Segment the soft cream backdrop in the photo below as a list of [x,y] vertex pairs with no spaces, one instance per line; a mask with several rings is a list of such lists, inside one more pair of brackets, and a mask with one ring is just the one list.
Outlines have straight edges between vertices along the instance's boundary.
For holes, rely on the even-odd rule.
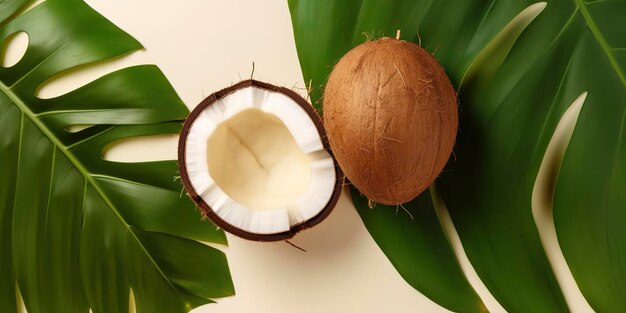
[[[146,0],[87,0],[89,4],[140,41],[147,49],[116,61],[83,70],[55,81],[42,89],[39,96],[50,97],[71,90],[113,70],[134,64],[155,63],[162,69],[190,110],[207,95],[251,75],[252,61],[257,65],[253,77],[278,85],[304,87],[293,38],[288,8],[285,0],[188,0],[178,2]],[[328,219],[313,229],[305,231],[291,241],[306,249],[304,253],[284,243],[252,243],[229,235],[230,247],[224,248],[229,260],[237,295],[196,309],[195,313],[222,313],[339,312],[447,312],[405,283],[370,237],[345,193]],[[176,157],[176,138],[171,136],[144,140],[135,140],[113,147],[107,154],[107,158],[125,161],[172,159]],[[575,307],[575,312],[589,312],[590,310],[573,284],[571,276],[558,249],[548,215],[538,214],[540,229],[568,299]],[[492,313],[504,311],[486,290],[467,261],[454,231],[448,220],[447,227],[463,268]],[[409,218],[400,214],[397,218]]]

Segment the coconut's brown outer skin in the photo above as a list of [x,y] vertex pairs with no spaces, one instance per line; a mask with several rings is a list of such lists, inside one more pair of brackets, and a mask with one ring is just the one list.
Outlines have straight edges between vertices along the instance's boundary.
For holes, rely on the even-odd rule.
[[335,66],[328,80],[323,97],[323,113],[324,123],[334,155],[348,179],[363,194],[374,202],[389,205],[401,204],[412,200],[429,186],[443,169],[453,149],[458,125],[457,98],[456,93],[443,68],[430,53],[415,44],[397,39],[386,38],[364,43],[349,51]]
[[[319,116],[306,100],[292,90],[284,87],[280,87],[251,79],[242,81],[236,84],[212,94],[203,100],[190,114],[185,121],[182,128],[178,144],[178,165],[183,185],[188,195],[195,204],[202,212],[203,216],[209,218],[214,224],[228,232],[241,238],[249,240],[267,242],[287,240],[293,237],[299,232],[305,229],[310,228],[318,224],[326,218],[333,210],[340,196],[344,181],[344,176],[341,170],[332,154],[322,122]],[[335,170],[336,180],[333,192],[329,201],[323,209],[314,217],[300,224],[291,227],[289,231],[273,234],[260,234],[252,233],[236,227],[221,219],[201,197],[194,188],[190,181],[186,166],[186,151],[185,147],[191,126],[195,120],[206,108],[225,96],[238,90],[250,86],[254,86],[259,88],[281,93],[289,97],[302,107],[314,123],[320,136],[323,146],[330,154],[333,159]]]

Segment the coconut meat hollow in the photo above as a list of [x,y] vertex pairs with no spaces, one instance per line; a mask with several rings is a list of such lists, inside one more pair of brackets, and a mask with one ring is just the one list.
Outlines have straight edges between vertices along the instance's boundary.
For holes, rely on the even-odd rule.
[[223,96],[202,110],[192,122],[185,143],[185,165],[189,182],[196,193],[221,220],[236,228],[248,233],[263,235],[287,232],[293,227],[303,223],[319,214],[327,205],[335,193],[337,177],[333,158],[326,150],[317,127],[309,114],[292,98],[282,93],[251,85],[236,90]]

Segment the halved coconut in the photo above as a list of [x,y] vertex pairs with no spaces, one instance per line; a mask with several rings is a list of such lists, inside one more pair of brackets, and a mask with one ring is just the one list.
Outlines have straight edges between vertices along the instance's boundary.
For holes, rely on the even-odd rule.
[[199,104],[184,123],[179,142],[179,166],[183,185],[194,202],[216,225],[233,234],[250,240],[273,241],[291,238],[298,231],[318,224],[331,212],[339,197],[344,177],[331,154],[320,118],[307,101],[291,90],[252,80],[246,80],[211,95]]

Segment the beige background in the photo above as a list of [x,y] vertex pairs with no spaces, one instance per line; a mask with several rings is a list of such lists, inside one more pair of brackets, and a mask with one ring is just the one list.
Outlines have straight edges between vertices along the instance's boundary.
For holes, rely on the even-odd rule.
[[[159,65],[190,109],[210,93],[250,76],[253,61],[257,66],[253,77],[278,85],[304,87],[294,43],[286,0],[189,0],[177,2],[146,0],[88,0],[89,4],[140,41],[147,49],[119,60],[78,72],[53,82],[42,89],[39,96],[50,97],[67,92],[113,70],[135,64],[152,63]],[[328,219],[316,227],[297,236],[293,242],[309,251],[304,253],[284,243],[253,243],[229,236],[230,247],[223,249],[228,256],[237,295],[193,310],[197,313],[273,312],[447,312],[405,283],[370,237],[345,193]],[[112,148],[105,157],[112,159],[130,161],[176,158],[176,137],[160,137],[126,142]],[[578,313],[591,311],[575,286],[558,247],[549,214],[536,214],[541,233],[569,301]],[[452,225],[444,216],[444,223],[466,274],[492,312],[504,311],[486,290],[467,261]]]

